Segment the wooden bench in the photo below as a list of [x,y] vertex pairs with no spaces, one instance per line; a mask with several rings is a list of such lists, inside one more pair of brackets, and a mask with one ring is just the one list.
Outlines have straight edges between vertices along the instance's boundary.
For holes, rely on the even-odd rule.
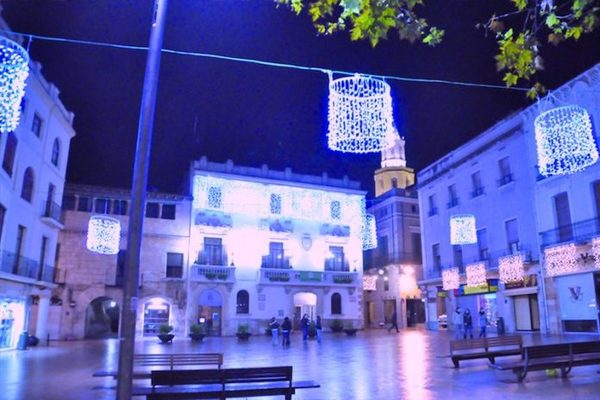
[[[133,379],[148,379],[151,377],[150,368],[158,367],[159,368],[173,370],[189,367],[206,366],[221,368],[223,361],[223,353],[179,353],[177,354],[134,354],[134,366]],[[97,371],[92,375],[95,377],[117,377],[119,371]]]
[[521,355],[523,347],[522,338],[519,334],[476,339],[455,340],[450,342],[450,356],[455,367],[458,368],[460,360],[466,360],[483,358],[487,358],[493,365],[496,357],[514,355]]
[[523,349],[523,359],[518,362],[503,363],[494,365],[494,368],[501,370],[512,370],[517,376],[519,383],[527,376],[529,371],[552,369],[561,369],[561,377],[566,377],[573,367],[580,366],[600,364],[600,341],[585,341],[587,342],[568,343],[528,346]]
[[292,381],[292,366],[283,366],[279,367],[268,367],[196,370],[167,370],[151,372],[151,387],[132,387],[133,396],[146,396],[146,400],[187,399],[223,399],[235,397],[284,396],[286,400],[290,400],[297,389],[318,388],[319,384],[313,381]]

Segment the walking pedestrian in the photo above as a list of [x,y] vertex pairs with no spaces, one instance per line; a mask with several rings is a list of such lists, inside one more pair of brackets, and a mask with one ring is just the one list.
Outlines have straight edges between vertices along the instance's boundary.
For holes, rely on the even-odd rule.
[[278,342],[279,324],[274,316],[271,320],[269,326],[271,330],[272,340],[272,344],[277,346]]
[[397,323],[397,316],[396,311],[394,311],[390,319],[391,324],[389,328],[388,327],[388,332],[391,332],[392,328],[395,328],[397,333],[399,332],[399,329]]
[[317,338],[318,343],[321,343],[322,335],[322,323],[320,315],[319,317],[318,315],[316,321],[315,326],[316,330]]
[[452,316],[452,321],[455,331],[455,339],[457,340],[462,338],[463,336],[463,330],[464,322],[462,312],[460,306],[457,306],[455,311]]
[[301,326],[303,339],[305,342],[308,338],[308,333],[309,329],[310,321],[307,314],[304,314],[304,315],[301,320]]
[[288,317],[285,317],[283,322],[281,326],[282,330],[282,346],[285,347],[289,347],[290,345],[290,334],[292,327],[291,323]]
[[481,338],[485,338],[486,336],[487,319],[484,308],[480,308],[479,314],[479,318],[480,332],[478,337]]
[[466,339],[468,334],[471,340],[472,338],[473,340],[473,323],[471,314],[470,309],[467,308],[464,313],[463,319],[464,323],[464,331],[463,338]]

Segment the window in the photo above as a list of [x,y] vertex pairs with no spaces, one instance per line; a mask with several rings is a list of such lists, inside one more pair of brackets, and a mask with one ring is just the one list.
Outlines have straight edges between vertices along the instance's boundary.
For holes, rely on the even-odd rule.
[[41,135],[42,125],[42,120],[38,113],[34,113],[31,129],[34,134],[38,137],[42,136]]
[[558,231],[558,238],[560,242],[568,241],[573,238],[573,229],[570,212],[568,196],[567,192],[563,192],[556,195],[553,199],[557,225]]
[[398,181],[396,177],[395,177],[391,179],[391,184],[392,188],[397,188],[398,186]]
[[502,186],[509,183],[513,181],[513,177],[512,175],[511,168],[509,160],[509,157],[504,157],[498,161],[499,170],[500,178],[498,184],[498,186]]
[[415,261],[419,263],[420,265],[422,262],[422,258],[421,239],[421,235],[418,233],[411,233],[412,251],[414,255],[415,259]]
[[432,248],[433,268],[435,272],[440,272],[441,270],[441,264],[440,247],[439,242],[438,244],[434,244],[433,243]]
[[146,204],[146,217],[149,218],[159,218],[159,203],[151,202]]
[[518,230],[517,219],[512,219],[505,222],[505,229],[507,241],[508,248],[512,254],[516,253],[520,251],[520,244]]
[[15,255],[12,272],[14,274],[18,274],[20,269],[20,265],[24,260],[22,259],[23,243],[25,239],[26,232],[26,228],[22,225],[18,225],[17,237],[16,242],[15,251]]
[[453,266],[458,268],[461,273],[463,272],[463,260],[462,247],[459,245],[453,245]]
[[99,198],[94,200],[94,211],[95,213],[108,214],[110,210],[110,200],[108,199],[103,198]]
[[280,194],[271,193],[270,198],[270,213],[273,214],[277,215],[281,214],[282,210],[282,205],[281,203],[282,199]]
[[345,261],[344,252],[344,248],[340,246],[329,246],[329,257],[326,261],[325,270],[332,271],[349,271],[349,267]]
[[52,164],[58,167],[60,150],[60,144],[58,139],[57,137],[54,141],[52,149],[51,160]]
[[387,262],[388,256],[388,237],[383,235],[377,238],[377,250],[376,250],[380,259],[379,261],[382,262]]
[[67,210],[75,210],[76,201],[76,197],[73,195],[66,195],[63,197],[62,208],[62,209]]
[[6,209],[1,203],[0,205],[0,241],[1,243],[3,229],[4,221],[6,213]]
[[41,248],[40,257],[39,267],[37,277],[38,280],[43,280],[43,272],[46,266],[46,254],[47,250],[48,238],[44,236],[42,236]]
[[54,184],[49,183],[46,202],[45,207],[44,216],[48,216],[53,218],[55,217],[59,219],[60,217],[60,208],[54,204],[54,194],[56,189]]
[[383,281],[384,291],[389,291],[389,278],[386,276],[384,276]]
[[6,172],[10,176],[12,176],[16,154],[17,146],[17,139],[14,132],[8,132],[7,138],[2,165],[2,167]]
[[482,260],[488,260],[489,256],[489,251],[487,241],[487,229],[484,228],[482,229],[477,230],[477,239],[479,255],[479,259]]
[[226,265],[226,261],[224,258],[222,242],[221,238],[204,237],[204,248],[202,253],[201,251],[201,257],[200,264],[205,265],[209,265],[222,266]]
[[429,196],[428,200],[429,206],[429,210],[428,215],[431,216],[436,215],[438,212],[436,199],[435,194],[433,194]]
[[330,204],[330,216],[332,220],[341,220],[341,204],[340,202],[336,200],[337,201],[332,201]]
[[338,293],[333,293],[331,297],[331,314],[342,314],[342,308],[341,295]]
[[81,196],[83,197],[79,197],[77,210],[83,212],[89,212],[91,209],[91,202],[89,197],[87,197]]
[[593,192],[596,215],[599,225],[600,223],[600,180],[599,180],[592,182],[593,188]]
[[289,268],[289,258],[285,258],[283,243],[279,242],[269,242],[269,254],[263,257],[263,266],[266,268],[281,268],[285,269]]
[[222,195],[222,189],[219,187],[209,187],[207,195],[208,195],[208,208],[217,209],[221,209],[223,200]]
[[411,212],[414,213],[418,213],[418,207],[415,205],[411,205]]
[[249,295],[247,291],[245,290],[240,290],[237,294],[237,300],[236,313],[239,314],[248,314],[249,312]]
[[23,182],[22,187],[21,196],[25,201],[31,202],[34,188],[34,179],[32,167],[28,167],[25,171],[23,178]]
[[161,219],[175,220],[176,214],[176,205],[174,204],[163,204],[162,207]]
[[453,185],[448,186],[448,202],[447,207],[450,208],[454,207],[458,205],[458,199],[457,197],[455,184],[451,184]]
[[471,175],[472,185],[472,198],[478,197],[484,193],[483,187],[481,181],[481,175],[479,170]]
[[117,262],[115,278],[115,286],[123,286],[124,282],[126,264],[127,260],[127,250],[119,250],[117,257]]
[[183,278],[183,254],[179,253],[167,253],[166,278]]
[[128,202],[125,200],[113,200],[113,204],[112,213],[116,215],[127,215],[128,207]]

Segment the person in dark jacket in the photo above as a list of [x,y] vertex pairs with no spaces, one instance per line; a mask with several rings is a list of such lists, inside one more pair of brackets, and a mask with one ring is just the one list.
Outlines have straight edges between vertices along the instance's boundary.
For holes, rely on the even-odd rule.
[[285,347],[289,347],[290,345],[290,334],[292,327],[291,322],[288,317],[285,317],[283,322],[281,326],[282,330],[282,346]]
[[310,321],[307,314],[304,314],[304,315],[301,320],[301,324],[302,334],[303,339],[305,342],[308,338],[308,333],[309,329]]
[[315,325],[317,337],[317,341],[320,343],[321,343],[322,335],[322,323],[320,315],[319,317],[318,315],[316,321]]
[[397,315],[395,311],[394,311],[390,319],[391,324],[389,328],[388,327],[388,332],[391,332],[392,329],[395,328],[397,333],[399,332],[399,329],[397,323]]
[[473,338],[473,325],[472,316],[470,311],[471,310],[467,308],[465,311],[463,316],[464,332],[463,338],[466,339],[468,334],[472,340]]

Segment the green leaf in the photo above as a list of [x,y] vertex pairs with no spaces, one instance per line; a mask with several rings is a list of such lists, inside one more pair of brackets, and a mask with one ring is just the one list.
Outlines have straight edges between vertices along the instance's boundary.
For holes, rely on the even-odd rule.
[[583,31],[583,27],[579,26],[573,26],[567,30],[565,34],[565,38],[571,38],[571,37],[577,40],[579,39]]
[[526,8],[527,4],[527,0],[511,0],[514,4],[516,8],[520,11],[521,11]]
[[550,28],[552,28],[560,24],[560,21],[554,13],[552,13],[547,16],[545,21],[546,25]]
[[508,72],[504,74],[503,80],[506,84],[508,87],[516,85],[516,84],[518,80],[518,76],[514,74]]

